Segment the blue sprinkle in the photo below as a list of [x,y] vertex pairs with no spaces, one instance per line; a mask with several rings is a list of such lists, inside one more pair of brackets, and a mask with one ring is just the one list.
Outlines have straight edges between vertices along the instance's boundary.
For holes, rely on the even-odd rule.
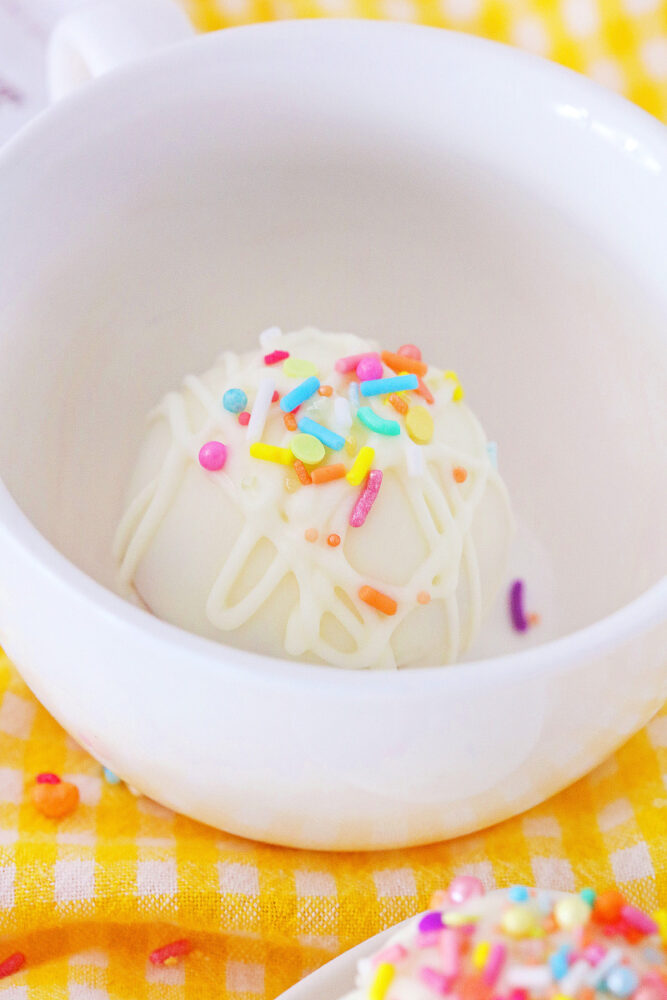
[[332,450],[339,451],[345,446],[345,439],[329,429],[307,417],[302,417],[298,422],[298,427],[301,432],[309,434],[317,438],[323,444]]
[[417,376],[413,374],[390,377],[380,379],[368,380],[361,382],[360,389],[362,395],[366,397],[392,393],[409,390],[416,390],[419,384]]
[[580,893],[580,897],[591,907],[593,907],[596,899],[597,894],[596,891],[591,888],[584,888]]
[[639,981],[637,974],[629,966],[617,965],[606,975],[605,988],[615,996],[621,998],[627,998],[634,992],[638,985]]
[[498,469],[498,446],[497,442],[493,441],[488,441],[486,447],[487,453],[490,461],[495,471],[499,470]]
[[517,903],[524,902],[529,899],[529,893],[526,887],[520,885],[516,885],[509,888],[508,895],[512,901]]
[[116,785],[120,784],[121,780],[118,776],[107,767],[103,767],[104,778],[108,783],[112,785]]
[[318,378],[314,376],[310,376],[303,381],[281,399],[279,404],[284,413],[291,412],[317,392],[320,386],[320,382]]
[[569,966],[568,957],[571,951],[571,947],[567,945],[562,945],[549,959],[549,964],[554,979],[558,981],[564,977],[568,970]]
[[245,410],[248,400],[247,395],[241,388],[231,388],[224,393],[223,398],[223,407],[228,411],[236,414]]

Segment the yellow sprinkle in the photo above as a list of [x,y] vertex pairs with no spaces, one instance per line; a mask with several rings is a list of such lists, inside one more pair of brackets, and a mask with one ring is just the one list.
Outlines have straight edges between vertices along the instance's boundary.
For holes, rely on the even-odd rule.
[[554,917],[559,927],[565,930],[573,930],[588,923],[591,915],[591,907],[580,897],[564,897],[557,902],[554,911]]
[[490,942],[486,941],[479,941],[474,949],[472,959],[475,968],[482,969],[486,964],[491,948]]
[[562,994],[556,993],[558,994],[553,995],[552,1000],[574,1000],[570,996]]
[[464,397],[464,392],[461,386],[457,372],[450,370],[444,372],[444,378],[454,381],[455,385],[452,397],[454,402],[461,401]]
[[423,445],[429,443],[432,439],[434,428],[433,418],[425,406],[414,406],[409,409],[405,418],[407,431],[411,439],[417,444]]
[[371,984],[369,992],[369,1000],[384,1000],[395,974],[395,969],[393,965],[386,962],[382,962],[377,967],[374,978]]
[[660,937],[663,943],[667,942],[667,909],[662,908],[653,913],[653,918],[658,925]]
[[346,452],[350,455],[354,455],[356,451],[357,446],[357,442],[355,436],[351,436],[346,439],[345,448]]
[[374,459],[375,453],[373,448],[369,446],[364,446],[359,451],[352,466],[346,475],[348,482],[352,485],[360,485],[365,478],[372,465]]
[[442,915],[442,919],[444,924],[449,927],[464,926],[472,925],[479,920],[479,916],[470,914],[462,914],[456,911],[450,911]]
[[309,361],[290,357],[283,364],[283,371],[288,377],[304,379],[318,374],[318,368],[314,363]]
[[508,934],[514,937],[520,938],[527,937],[531,935],[535,925],[535,917],[533,911],[528,907],[521,905],[515,905],[508,908],[502,915],[501,924],[502,929]]
[[250,454],[252,457],[284,465],[289,465],[293,462],[293,457],[290,449],[274,446],[261,442],[256,442],[250,445]]

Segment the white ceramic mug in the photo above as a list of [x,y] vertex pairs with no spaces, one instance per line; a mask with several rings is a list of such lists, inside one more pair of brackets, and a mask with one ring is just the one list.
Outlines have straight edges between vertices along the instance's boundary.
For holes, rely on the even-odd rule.
[[[570,72],[495,44],[433,29],[365,22],[285,22],[235,29],[174,44],[185,23],[172,10],[164,24],[138,19],[144,0],[132,0],[123,32],[132,61],[57,103],[0,152],[0,475],[0,638],[35,693],[76,738],[127,781],[170,807],[235,833],[295,846],[349,849],[399,846],[459,835],[523,810],[579,777],[646,722],[667,696],[665,544],[665,370],[667,147],[664,129],[646,114]],[[187,635],[116,597],[110,545],[147,410],[186,372],[206,369],[220,349],[254,343],[258,331],[275,322],[288,329],[307,323],[371,335],[390,345],[414,340],[437,362],[457,369],[490,434],[500,441],[501,466],[520,519],[548,555],[553,581],[542,634],[508,643],[504,655],[447,668],[354,674],[258,656]],[[51,56],[51,81],[57,94],[120,60],[123,36],[90,11],[59,29]],[[168,41],[167,49],[140,56],[147,26],[149,46]]]

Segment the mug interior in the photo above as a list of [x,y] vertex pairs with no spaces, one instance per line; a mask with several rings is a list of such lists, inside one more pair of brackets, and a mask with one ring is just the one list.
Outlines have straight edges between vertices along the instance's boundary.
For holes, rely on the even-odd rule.
[[[469,402],[500,449],[500,464],[521,529],[516,570],[535,574],[535,600],[545,620],[532,641],[561,636],[615,611],[660,579],[665,563],[664,506],[665,291],[646,261],[666,251],[657,216],[665,177],[618,145],[581,128],[558,108],[585,107],[575,78],[503,54],[432,31],[359,32],[279,27],[238,30],[188,45],[95,84],[46,116],[13,144],[0,164],[0,239],[12,251],[0,288],[4,364],[0,370],[0,473],[19,506],[58,550],[105,587],[116,588],[112,540],[147,412],[185,373],[205,370],[221,350],[255,347],[258,332],[269,325],[355,331],[393,347],[415,341],[435,364],[458,370]],[[619,104],[602,97],[590,120],[612,123]],[[507,652],[515,641],[508,629],[487,654]],[[600,221],[617,210],[620,220],[613,233]]]

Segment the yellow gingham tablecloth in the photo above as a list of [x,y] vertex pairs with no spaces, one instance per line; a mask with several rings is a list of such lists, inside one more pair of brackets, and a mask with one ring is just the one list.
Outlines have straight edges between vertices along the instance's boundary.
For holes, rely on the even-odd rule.
[[[0,656],[0,922],[2,934],[0,961],[18,949],[26,955],[25,969],[0,983],[1,1000],[272,1000],[288,986],[340,952],[425,907],[432,892],[462,872],[478,875],[489,888],[517,883],[573,890],[588,886],[619,886],[632,900],[650,910],[667,903],[667,709],[591,775],[538,808],[484,832],[444,844],[382,853],[330,854],[269,847],[225,835],[177,815],[104,779],[102,768],[62,730],[33,697],[4,656]],[[80,787],[81,805],[71,816],[56,822],[39,816],[30,798],[36,774],[51,770]],[[152,950],[181,937],[189,937],[194,951],[174,967],[153,967],[147,959]]]

